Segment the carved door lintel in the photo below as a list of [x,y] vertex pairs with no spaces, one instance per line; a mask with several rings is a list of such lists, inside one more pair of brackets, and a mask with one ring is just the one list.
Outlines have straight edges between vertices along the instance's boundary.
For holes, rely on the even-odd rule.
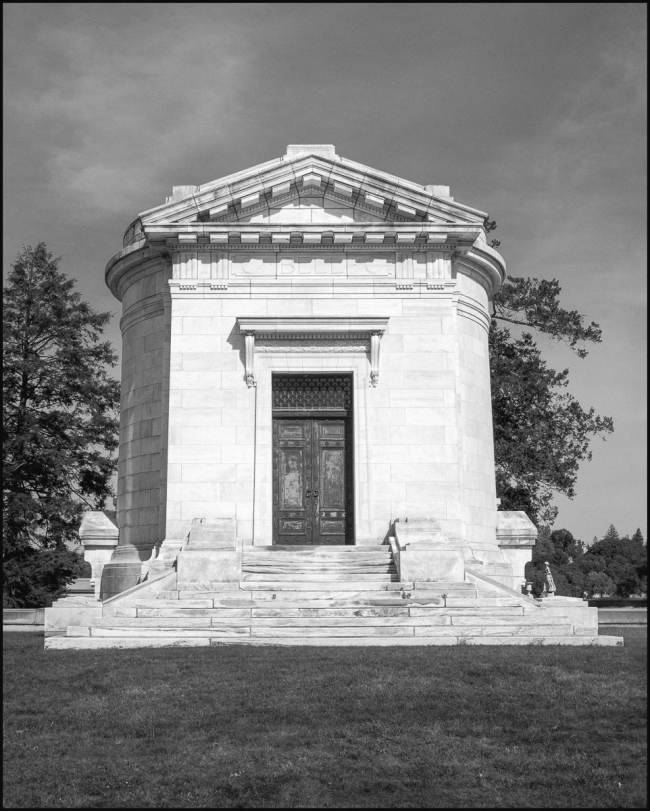
[[256,347],[256,338],[263,336],[264,341],[260,349],[265,352],[324,352],[331,353],[370,352],[370,386],[377,387],[379,377],[380,340],[388,325],[388,318],[362,318],[330,319],[297,319],[286,318],[256,319],[238,318],[238,324],[245,337],[245,379],[249,388],[256,385],[254,366]]

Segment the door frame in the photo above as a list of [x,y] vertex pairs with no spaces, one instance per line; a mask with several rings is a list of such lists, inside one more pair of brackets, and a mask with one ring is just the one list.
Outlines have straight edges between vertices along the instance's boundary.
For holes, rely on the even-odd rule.
[[[272,373],[288,373],[320,375],[330,373],[350,376],[353,391],[351,415],[352,421],[352,433],[350,446],[353,490],[353,505],[349,544],[359,544],[359,522],[369,518],[363,511],[365,501],[360,501],[360,482],[359,459],[366,459],[364,439],[366,389],[368,385],[368,355],[361,353],[344,357],[333,355],[328,356],[283,354],[275,357],[271,355],[260,355],[256,369],[254,441],[253,476],[254,483],[253,501],[245,511],[241,511],[241,519],[252,519],[252,544],[256,546],[271,546],[273,535],[273,479],[272,424],[273,416]],[[362,423],[357,422],[361,414]]]
[[286,352],[276,354],[260,354],[256,359],[255,388],[250,391],[254,393],[255,416],[254,438],[253,477],[254,483],[252,504],[237,506],[237,520],[252,520],[252,544],[256,546],[272,546],[273,518],[272,390],[272,373],[297,373],[314,374],[331,373],[351,375],[353,395],[352,409],[353,433],[351,446],[354,488],[352,543],[356,545],[374,542],[375,537],[383,537],[388,528],[388,522],[373,520],[369,442],[368,407],[374,405],[385,407],[388,393],[380,388],[372,388],[369,383],[369,361],[366,353],[330,354],[302,354]]
[[[354,507],[355,503],[354,474],[353,393],[351,391],[352,401],[350,410],[340,411],[334,410],[330,411],[317,409],[307,410],[302,409],[273,411],[272,416],[272,443],[273,471],[272,488],[276,487],[276,461],[275,456],[276,448],[275,443],[276,437],[275,422],[282,420],[292,421],[301,420],[309,420],[311,424],[309,435],[309,441],[313,443],[314,438],[313,429],[313,421],[330,419],[343,420],[345,424],[345,442],[344,465],[345,487],[345,510],[346,536],[344,546],[354,545]],[[275,515],[276,506],[275,495],[272,490],[273,497],[272,514],[272,545],[276,545],[275,540],[276,522],[280,517]],[[314,458],[314,448],[312,444],[311,450],[311,466],[315,465]],[[311,546],[330,546],[333,544],[322,544],[312,543]],[[313,373],[314,376],[323,376],[323,373]],[[317,520],[315,514],[311,520]],[[316,448],[316,454],[321,451]],[[312,539],[314,529],[312,524]],[[312,376],[308,373],[303,376]]]
[[[270,542],[272,546],[275,522],[273,492],[274,460],[273,462],[274,444],[273,420],[278,419],[325,419],[332,418],[345,420],[346,431],[345,462],[346,486],[346,538],[345,545],[355,545],[355,513],[356,499],[355,476],[355,388],[355,375],[352,369],[310,369],[274,369],[270,375],[270,400],[271,480],[271,537]],[[346,377],[350,383],[350,403],[348,409],[302,409],[298,408],[273,410],[273,375],[289,376],[302,378],[317,377]]]

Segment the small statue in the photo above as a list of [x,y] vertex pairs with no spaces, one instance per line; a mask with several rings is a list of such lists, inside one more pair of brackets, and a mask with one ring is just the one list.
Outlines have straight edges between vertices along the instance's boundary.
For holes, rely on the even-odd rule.
[[556,588],[548,562],[545,562],[545,581],[544,591],[547,596],[553,596],[556,590]]

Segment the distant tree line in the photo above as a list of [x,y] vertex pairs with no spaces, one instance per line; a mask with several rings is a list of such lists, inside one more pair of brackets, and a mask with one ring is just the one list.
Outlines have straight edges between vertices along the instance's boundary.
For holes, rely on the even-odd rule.
[[647,595],[647,546],[639,528],[632,536],[620,537],[615,527],[611,525],[601,540],[595,538],[592,544],[588,546],[576,538],[566,529],[552,531],[548,526],[542,526],[533,552],[532,561],[526,565],[526,579],[532,582],[534,595],[539,597],[544,587],[544,563],[548,560],[559,596],[581,597],[585,591],[590,598],[596,595],[627,598],[633,595]]

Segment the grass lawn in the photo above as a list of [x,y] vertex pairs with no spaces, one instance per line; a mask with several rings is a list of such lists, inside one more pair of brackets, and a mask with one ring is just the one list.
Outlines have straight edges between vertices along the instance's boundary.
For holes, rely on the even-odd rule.
[[625,648],[513,647],[332,648],[250,647],[44,652],[42,634],[4,634],[4,807],[595,807],[644,807],[646,803],[646,627],[608,628],[603,632],[625,636]]

